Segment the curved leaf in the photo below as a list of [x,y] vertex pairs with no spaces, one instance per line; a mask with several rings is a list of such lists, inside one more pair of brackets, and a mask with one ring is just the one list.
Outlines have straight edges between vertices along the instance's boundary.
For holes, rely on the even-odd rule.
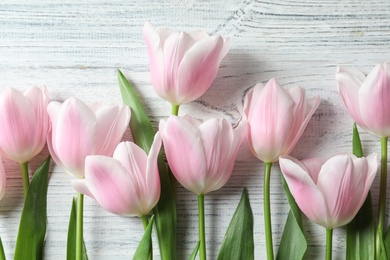
[[290,211],[287,218],[284,228],[278,252],[276,259],[282,260],[286,259],[293,260],[301,260],[304,256],[307,249],[307,242],[304,234],[302,222],[302,214],[292,195],[286,182],[283,177],[283,185],[287,198],[288,202],[290,206]]
[[233,260],[237,259],[238,260],[242,259],[249,260],[254,259],[254,250],[253,227],[253,215],[246,187],[244,189],[240,201],[227,229],[217,259],[220,260],[224,260],[228,259]]
[[29,186],[22,213],[19,228],[14,257],[15,260],[33,259],[42,259],[43,255],[43,249],[46,230],[47,214],[47,200],[48,178],[50,160],[49,156],[41,165],[37,170],[34,175]]
[[148,259],[150,254],[152,247],[151,248],[152,243],[152,239],[151,237],[153,224],[154,222],[154,214],[150,219],[148,225],[135,253],[133,257],[133,260],[144,259]]

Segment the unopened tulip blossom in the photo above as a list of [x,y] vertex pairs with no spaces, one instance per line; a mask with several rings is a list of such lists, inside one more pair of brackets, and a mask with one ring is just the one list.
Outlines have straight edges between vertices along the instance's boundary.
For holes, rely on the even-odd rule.
[[376,243],[376,253],[379,257],[381,248],[381,239],[384,235],[386,207],[387,177],[387,142],[390,135],[390,63],[383,63],[377,65],[368,73],[367,77],[360,71],[354,68],[344,67],[337,67],[336,78],[340,95],[350,115],[357,124],[365,130],[380,137],[381,141],[381,149],[382,153],[381,160],[381,169],[380,186],[377,236]]
[[0,123],[1,127],[0,142],[0,151],[2,155],[15,161],[21,165],[23,181],[24,193],[26,195],[29,185],[28,162],[42,150],[46,143],[47,134],[49,129],[49,117],[47,111],[47,106],[49,102],[48,92],[45,87],[31,87],[23,93],[13,88],[6,88],[0,97]]
[[[51,129],[48,135],[48,147],[51,155],[56,163],[69,173],[80,179],[85,177],[85,160],[88,155],[101,155],[112,156],[116,147],[121,140],[130,120],[130,109],[125,106],[105,106],[96,103],[89,106],[75,98],[71,98],[62,103],[52,101],[48,106],[48,110],[51,122]],[[79,193],[77,202],[76,241],[76,260],[82,259],[83,245],[83,202],[84,198],[83,194]]]
[[172,104],[172,112],[177,115],[179,106],[184,103],[190,102],[200,97],[208,90],[215,78],[221,61],[226,55],[230,47],[230,43],[229,39],[225,39],[218,35],[213,36],[209,36],[205,31],[199,30],[192,31],[188,33],[184,32],[175,32],[168,28],[156,29],[151,23],[147,22],[144,27],[143,32],[144,37],[149,53],[152,84],[157,94],[162,98],[168,101]]
[[148,156],[142,149],[132,142],[120,142],[114,152],[113,157],[98,155],[87,156],[85,164],[85,179],[80,179],[73,181],[73,187],[80,192],[93,198],[104,208],[111,213],[120,215],[146,217],[149,212],[158,202],[160,195],[160,180],[157,165],[157,159],[159,151],[161,147],[161,139],[158,132],[157,133]]
[[199,211],[199,225],[200,259],[205,259],[206,253],[204,222],[204,195],[215,190],[219,189],[226,184],[231,175],[238,149],[243,140],[245,135],[246,125],[241,123],[234,129],[228,121],[224,119],[211,119],[202,123],[188,116],[184,117],[171,116],[167,121],[160,121],[159,128],[163,142],[165,151],[169,165],[178,182],[186,188],[198,195]]
[[[334,228],[342,226],[349,223],[355,216],[363,204],[366,198],[377,171],[379,164],[379,159],[377,154],[372,154],[365,158],[358,158],[354,155],[350,154],[339,154],[328,159],[320,158],[313,158],[299,161],[289,156],[279,158],[280,167],[291,192],[297,204],[304,214],[312,221],[326,228],[327,230],[327,241],[331,241],[332,231]],[[330,245],[330,249],[326,251],[331,253],[331,244]]]
[[280,86],[276,79],[271,79],[265,86],[259,83],[246,95],[244,105],[244,114],[248,125],[248,129],[246,138],[249,146],[253,154],[265,163],[264,176],[264,215],[267,255],[268,259],[274,259],[273,252],[270,210],[270,176],[272,163],[276,162],[281,155],[288,155],[293,149],[302,135],[311,117],[319,105],[320,101],[318,96],[310,99],[306,99],[304,88],[298,87],[286,89]]
[[130,111],[128,107],[115,105],[105,106],[96,103],[89,106],[76,98],[71,98],[62,103],[53,101],[49,104],[48,109],[52,126],[51,130],[48,137],[48,148],[55,162],[77,178],[84,178],[84,169],[86,156],[91,155],[99,155],[112,156],[116,147],[121,140],[130,120]]

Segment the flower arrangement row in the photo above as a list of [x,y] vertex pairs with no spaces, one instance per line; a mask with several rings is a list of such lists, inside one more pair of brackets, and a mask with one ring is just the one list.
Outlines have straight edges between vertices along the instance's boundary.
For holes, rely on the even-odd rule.
[[[141,217],[145,232],[132,259],[153,259],[151,233],[156,230],[161,259],[176,259],[176,188],[177,182],[198,197],[199,239],[189,259],[206,259],[205,196],[225,185],[231,176],[239,147],[245,139],[253,154],[264,163],[264,224],[267,259],[295,259],[302,259],[307,251],[307,243],[302,224],[302,215],[326,229],[326,259],[332,259],[332,233],[334,228],[347,225],[347,259],[387,259],[390,243],[386,225],[387,139],[390,133],[390,71],[388,62],[375,66],[367,76],[354,68],[338,67],[336,75],[340,95],[350,115],[360,128],[380,137],[382,146],[381,156],[375,153],[364,156],[356,124],[353,133],[353,154],[344,153],[300,160],[289,155],[300,139],[310,119],[320,104],[319,96],[307,98],[304,89],[300,87],[285,89],[273,78],[265,84],[259,83],[245,95],[242,119],[235,128],[225,119],[212,118],[203,122],[189,115],[179,116],[180,107],[200,97],[209,89],[217,74],[221,62],[229,50],[231,40],[218,35],[210,36],[205,31],[176,32],[166,28],[157,29],[150,23],[146,23],[143,32],[150,59],[151,82],[156,93],[172,104],[171,117],[160,121],[157,133],[153,128],[135,91],[119,70],[118,77],[124,105],[87,104],[76,98],[69,98],[63,102],[51,101],[46,87],[32,87],[23,93],[13,88],[6,88],[0,98],[0,124],[4,126],[0,139],[0,155],[20,163],[25,198],[15,250],[14,259],[42,259],[46,227],[46,207],[49,165],[49,157],[29,180],[28,162],[40,152],[46,144],[55,163],[73,176],[72,186],[78,193],[71,210],[68,235],[67,259],[87,259],[87,249],[83,241],[83,216],[84,194],[90,197],[112,214]],[[255,245],[253,239],[253,218],[248,195],[245,189],[224,238],[217,259],[253,259]],[[277,255],[274,252],[271,223],[270,181],[272,165],[279,162],[285,184],[286,198],[291,206]],[[373,219],[370,188],[380,166],[380,187],[378,219]],[[0,163],[0,197],[5,194],[6,180],[4,167]],[[129,125],[134,141],[120,141]],[[4,247],[0,246],[0,259],[5,259]]]

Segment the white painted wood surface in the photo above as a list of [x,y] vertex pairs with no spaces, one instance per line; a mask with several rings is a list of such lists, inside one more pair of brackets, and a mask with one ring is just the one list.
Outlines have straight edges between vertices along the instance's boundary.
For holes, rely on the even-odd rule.
[[[87,102],[100,100],[109,103],[121,103],[116,72],[119,68],[135,85],[155,126],[170,114],[170,105],[155,94],[151,86],[148,55],[142,36],[142,27],[147,20],[159,27],[170,27],[176,30],[204,29],[213,34],[219,34],[233,38],[231,50],[223,61],[216,80],[208,92],[197,101],[182,106],[180,114],[190,113],[199,118],[224,117],[235,123],[240,119],[244,92],[258,82],[264,82],[275,76],[286,87],[299,85],[305,88],[308,96],[321,95],[322,102],[292,155],[299,158],[351,151],[351,120],[338,95],[334,75],[337,64],[356,66],[366,73],[376,64],[390,59],[390,0],[361,1],[353,0],[301,0],[257,1],[247,0],[203,1],[191,0],[77,1],[73,0],[35,1],[16,1],[2,0],[0,4],[0,89],[11,86],[21,89],[40,84],[47,85],[53,99],[60,100],[75,96]],[[252,156],[245,144],[240,150],[232,178],[224,188],[206,196],[206,225],[208,256],[215,260],[225,231],[239,199],[243,187],[248,187],[255,220],[256,259],[265,259],[262,194],[263,188],[263,164]],[[119,217],[106,212],[91,199],[85,198],[85,240],[90,259],[129,259],[133,255],[143,232],[141,221],[136,218]],[[48,196],[48,228],[44,259],[65,259],[67,227],[72,196],[76,194],[70,185],[71,178],[53,163]],[[5,196],[0,202],[0,232],[8,259],[12,259],[23,197],[19,169],[16,163],[4,160],[8,182]],[[179,186],[178,191],[178,259],[187,259],[197,240],[197,197]],[[271,183],[273,233],[275,252],[278,246],[289,208],[283,191],[278,166],[274,165]],[[312,224],[305,218],[305,227],[309,245],[306,259],[322,259],[324,255],[325,230]],[[334,234],[333,259],[345,259],[345,230],[339,227]],[[380,151],[379,139],[363,132],[362,139],[366,152]],[[376,213],[379,181],[377,177],[372,188]],[[46,151],[32,162],[30,166],[33,171],[48,153]],[[158,251],[155,245],[155,255],[158,260]]]

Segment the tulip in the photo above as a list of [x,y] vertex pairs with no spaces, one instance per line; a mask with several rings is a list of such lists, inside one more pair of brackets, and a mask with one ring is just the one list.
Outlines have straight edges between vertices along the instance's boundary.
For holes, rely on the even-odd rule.
[[354,155],[350,154],[339,154],[328,159],[320,158],[315,158],[299,161],[289,156],[281,157],[279,160],[280,167],[291,192],[297,204],[304,214],[312,221],[326,228],[326,259],[331,259],[332,251],[332,236],[334,228],[347,224],[355,217],[365,200],[375,176],[379,165],[379,159],[377,154],[372,154],[365,158],[358,158]]
[[375,176],[379,165],[379,159],[378,155],[374,153],[365,158],[358,158],[354,155],[350,154],[344,154],[336,155],[328,159],[320,158],[313,158],[299,161],[289,156],[281,157],[279,160],[280,167],[291,192],[297,204],[304,214],[312,221],[326,228],[332,229],[349,223],[355,216],[361,207],[365,200]]
[[42,150],[46,143],[46,138],[49,128],[49,117],[47,111],[47,107],[49,100],[47,88],[43,87],[32,87],[23,93],[13,88],[6,88],[0,98],[0,123],[2,130],[0,137],[0,153],[4,156],[19,163],[21,168],[23,184],[24,196],[27,195],[29,184],[28,162]]
[[47,113],[47,107],[49,100],[47,89],[44,87],[33,87],[22,93],[14,88],[6,88],[0,98],[0,124],[2,127],[0,138],[0,151],[4,156],[21,164],[29,161],[34,157],[42,150],[46,143],[46,139],[49,128],[49,117]]
[[232,127],[225,119],[211,119],[202,123],[195,119],[188,116],[182,117],[172,116],[165,122],[164,120],[160,121],[159,129],[161,134],[167,159],[170,167],[175,177],[182,186],[198,195],[205,194],[219,189],[226,184],[231,175],[233,168],[236,155],[245,133],[245,124],[241,123],[234,131]]
[[[130,109],[125,106],[103,106],[97,103],[89,106],[79,100],[71,97],[62,104],[58,102],[51,102],[47,107],[50,118],[52,127],[48,135],[48,147],[51,155],[55,162],[69,173],[80,179],[85,177],[85,160],[88,155],[101,155],[112,156],[116,147],[121,140],[130,120]],[[77,201],[76,240],[76,260],[83,260],[83,207],[84,195],[79,192]]]
[[132,142],[121,142],[114,151],[113,157],[98,155],[87,156],[85,164],[85,179],[79,179],[72,182],[73,186],[76,190],[93,198],[104,208],[113,214],[142,217],[148,214],[153,207],[157,204],[160,194],[160,180],[157,165],[157,159],[159,151],[161,147],[161,139],[158,133],[157,133],[148,156],[142,149]]
[[349,113],[355,122],[366,131],[374,134],[380,137],[381,141],[381,169],[380,186],[377,237],[376,242],[376,255],[379,256],[381,248],[381,238],[383,237],[386,208],[387,176],[387,142],[390,135],[390,68],[389,63],[383,63],[375,66],[366,77],[363,73],[356,69],[345,67],[337,67],[336,80],[338,84],[339,92],[346,107]]
[[288,155],[294,148],[305,129],[312,115],[319,105],[320,100],[318,96],[310,99],[306,100],[305,95],[305,91],[300,87],[296,87],[286,90],[280,86],[276,79],[271,79],[264,87],[260,82],[246,95],[244,103],[244,114],[248,124],[247,139],[248,144],[253,154],[265,163],[264,174],[264,216],[267,258],[274,259],[273,252],[272,232],[270,206],[270,177],[272,164],[278,160],[279,156],[284,155]]
[[58,102],[51,102],[48,107],[48,110],[52,126],[48,139],[48,148],[55,162],[77,178],[84,178],[85,157],[89,155],[101,155],[112,156],[116,147],[121,140],[130,120],[130,111],[128,107],[124,106],[104,106],[100,104],[95,104],[88,106],[78,99],[70,98],[62,104]]
[[264,87],[260,82],[245,96],[244,112],[248,125],[247,139],[249,147],[256,157],[265,162],[276,162],[281,155],[288,155],[294,148],[305,129],[311,117],[319,105],[320,101],[319,96],[305,100],[305,91],[300,87],[296,87],[286,90],[280,86],[276,79],[271,79]]
[[157,94],[162,98],[170,102],[174,106],[193,101],[203,95],[209,88],[216,76],[221,61],[226,55],[229,49],[230,43],[230,39],[224,39],[219,35],[210,36],[204,31],[198,30],[187,33],[185,32],[175,32],[167,28],[161,29],[156,29],[151,23],[147,22],[144,27],[143,32],[144,37],[149,53],[151,77],[153,86]]
[[384,63],[376,65],[367,76],[358,70],[353,68],[341,67],[337,67],[336,79],[342,99],[347,109],[351,116],[357,124],[367,131],[375,134],[380,137],[386,137],[390,136],[390,63]]
[[181,185],[198,195],[199,240],[200,242],[199,250],[200,260],[206,260],[206,254],[205,222],[204,213],[204,195],[210,192],[218,189],[225,185],[231,175],[238,149],[243,140],[247,126],[241,122],[235,130],[225,119],[212,119],[202,123],[188,116],[184,117],[171,116],[167,121],[160,121],[159,129],[161,134],[167,159],[173,174]]

